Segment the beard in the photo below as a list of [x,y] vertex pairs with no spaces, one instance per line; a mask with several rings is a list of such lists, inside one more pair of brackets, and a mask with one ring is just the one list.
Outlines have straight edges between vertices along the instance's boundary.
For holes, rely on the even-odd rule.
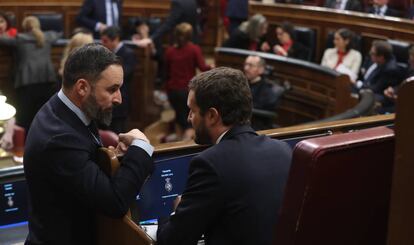
[[209,132],[205,124],[204,120],[202,120],[199,125],[198,127],[194,127],[194,124],[193,126],[195,130],[195,140],[194,138],[195,143],[202,145],[212,144],[211,138],[210,137]]
[[96,98],[93,92],[92,90],[92,92],[86,100],[81,109],[85,113],[87,117],[91,118],[92,120],[96,120],[97,122],[105,125],[108,126],[111,124],[112,118],[112,107],[104,110],[105,109],[100,108],[96,100]]

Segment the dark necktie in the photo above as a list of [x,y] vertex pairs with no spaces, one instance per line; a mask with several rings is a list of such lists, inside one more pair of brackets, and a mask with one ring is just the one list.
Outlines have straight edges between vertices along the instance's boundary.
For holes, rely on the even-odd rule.
[[94,121],[90,121],[92,122],[87,126],[95,143],[101,146],[103,145],[99,134],[98,129],[95,122]]

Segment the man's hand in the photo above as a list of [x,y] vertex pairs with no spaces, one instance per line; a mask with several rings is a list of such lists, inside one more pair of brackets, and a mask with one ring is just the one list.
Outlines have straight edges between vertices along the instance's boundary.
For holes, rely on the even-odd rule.
[[148,143],[150,143],[146,136],[139,130],[138,129],[134,129],[124,134],[119,134],[119,143],[117,147],[116,146],[116,151],[120,154],[124,154],[127,150],[130,145],[132,144],[133,140],[137,139],[142,140]]

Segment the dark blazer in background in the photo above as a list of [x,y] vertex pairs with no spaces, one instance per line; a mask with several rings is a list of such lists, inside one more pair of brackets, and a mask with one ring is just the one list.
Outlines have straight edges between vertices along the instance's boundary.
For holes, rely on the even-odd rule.
[[95,163],[98,145],[91,132],[77,116],[62,102],[58,96],[54,95],[42,108],[36,116],[33,122],[26,141],[24,159],[24,170],[28,187],[29,199],[29,233],[25,244],[71,244],[75,245],[84,244],[95,244],[95,214],[99,213],[114,217],[122,217],[127,211],[143,183],[152,170],[152,159],[142,148],[131,146],[124,157],[120,168],[112,178],[108,178]]
[[390,86],[395,86],[399,84],[403,80],[406,73],[403,69],[399,67],[395,59],[396,58],[392,58],[386,63],[377,67],[363,82],[365,87],[371,89],[374,93],[382,95],[385,89]]
[[[133,77],[135,68],[137,61],[135,53],[133,50],[124,44],[123,44],[121,48],[115,54],[121,58],[124,75],[124,80],[123,84],[120,89],[122,97],[122,104],[114,108],[113,113],[113,117],[112,124],[110,127],[114,132],[119,133],[124,133],[126,129],[125,126],[126,120],[129,113],[131,99],[129,95],[129,92],[131,88],[131,84],[133,81]],[[120,128],[116,127],[115,123],[121,124],[118,126]]]
[[411,7],[408,12],[407,18],[412,19],[414,18],[414,7]]
[[[392,9],[388,6],[385,13],[385,16],[400,17],[400,15],[399,11],[398,11],[394,9]],[[367,13],[375,14],[375,9],[372,5],[370,8],[369,6]]]
[[193,28],[193,42],[198,43],[198,33],[199,35],[197,16],[197,5],[196,0],[172,0],[170,8],[170,12],[169,16],[165,19],[160,27],[156,29],[154,33],[150,36],[152,40],[156,40],[160,38],[167,33],[173,33],[175,26],[183,22],[189,23]]
[[280,205],[285,184],[288,174],[291,158],[291,149],[287,144],[264,136],[259,136],[248,126],[234,126],[224,136],[221,142],[211,147],[192,159],[190,165],[188,181],[180,203],[174,215],[170,216],[165,222],[160,222],[158,229],[157,240],[157,245],[195,245],[204,233],[206,245],[230,244],[245,245],[254,245],[270,244]]
[[[362,6],[360,1],[358,0],[348,0],[345,6],[345,10],[358,11],[362,11]],[[335,10],[336,4],[336,0],[326,0],[324,4],[324,7],[330,8],[334,8]]]
[[[98,21],[99,22],[106,24],[106,7],[105,0],[85,0],[76,19],[78,24],[89,29],[94,32],[94,37],[97,38],[99,37],[99,33],[95,31],[95,27]],[[118,21],[120,21],[122,16],[122,0],[113,1],[117,4],[118,10]],[[116,24],[119,26],[119,23]]]

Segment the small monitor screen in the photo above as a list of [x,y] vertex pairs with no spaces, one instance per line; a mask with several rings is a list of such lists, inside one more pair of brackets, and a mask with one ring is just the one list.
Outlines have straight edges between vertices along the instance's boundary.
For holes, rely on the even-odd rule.
[[189,164],[191,160],[196,154],[191,154],[167,159],[157,160],[155,162],[155,169],[153,173],[143,186],[137,198],[137,205],[139,212],[139,218],[142,223],[145,223],[146,221],[168,216],[172,213],[172,208],[173,202],[177,196],[182,194],[186,185],[188,174]]
[[27,200],[26,183],[23,179],[18,181],[10,182],[5,182],[0,184],[1,188],[0,193],[0,211],[1,209],[0,218],[0,229],[13,225],[22,223],[27,221]]

